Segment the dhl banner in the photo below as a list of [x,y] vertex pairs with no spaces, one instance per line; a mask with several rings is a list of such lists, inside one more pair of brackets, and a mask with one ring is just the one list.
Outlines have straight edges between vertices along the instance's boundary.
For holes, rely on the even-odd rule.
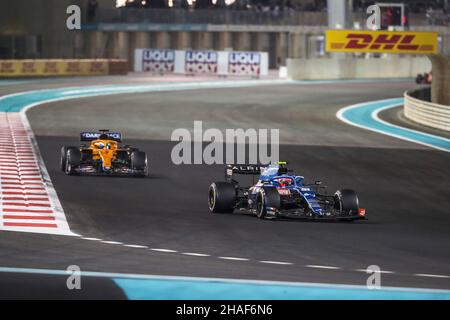
[[100,60],[0,60],[0,77],[18,77],[22,76],[26,77],[39,76],[66,76],[89,75],[106,75],[109,71],[109,60]]
[[436,32],[412,32],[390,31],[373,31],[339,30],[326,30],[326,52],[367,52],[390,53],[432,54],[438,52],[438,38]]

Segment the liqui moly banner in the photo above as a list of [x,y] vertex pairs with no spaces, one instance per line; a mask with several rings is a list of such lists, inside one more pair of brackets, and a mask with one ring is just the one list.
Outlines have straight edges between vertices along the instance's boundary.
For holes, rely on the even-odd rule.
[[216,74],[218,69],[218,53],[215,51],[198,51],[188,50],[185,54],[185,72],[189,74],[198,74],[207,73]]
[[260,52],[239,52],[233,51],[228,54],[228,74],[235,75],[244,75],[257,76],[261,75],[261,71],[262,55]]
[[224,51],[196,50],[168,50],[146,49],[136,49],[135,56],[135,72],[142,72],[175,73],[184,74],[208,74],[225,75],[248,76],[263,76],[268,74],[268,52]]
[[174,72],[175,66],[175,50],[155,49],[136,49],[135,54],[135,71],[149,72],[158,73],[169,73]]

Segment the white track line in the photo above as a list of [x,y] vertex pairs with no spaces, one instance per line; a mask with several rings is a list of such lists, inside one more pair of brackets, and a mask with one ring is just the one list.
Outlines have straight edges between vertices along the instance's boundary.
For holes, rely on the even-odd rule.
[[418,274],[414,274],[415,276],[422,277],[440,278],[448,278],[446,279],[450,278],[450,276],[444,275],[430,274],[426,274],[420,273]]
[[175,250],[168,249],[156,248],[151,248],[150,250],[158,252],[171,253],[176,253],[179,251]]
[[132,248],[136,248],[147,249],[150,247],[143,245],[133,245],[125,244],[123,246]]
[[233,257],[223,256],[219,256],[218,259],[228,260],[237,261],[249,261],[251,260],[247,258]]
[[189,256],[204,257],[208,257],[212,256],[208,254],[196,253],[188,252],[185,252],[181,253],[181,254]]
[[258,262],[266,264],[286,265],[293,265],[293,263],[289,262],[275,261],[263,260]]
[[354,271],[368,273],[373,273],[388,274],[392,274],[396,273],[394,271],[382,270],[377,271],[377,270],[358,269],[357,269]]
[[316,265],[305,265],[305,267],[310,268],[324,269],[337,270],[341,269],[340,267],[332,266]]
[[99,241],[102,243],[108,244],[119,245],[123,245],[123,244],[122,242],[114,241]]

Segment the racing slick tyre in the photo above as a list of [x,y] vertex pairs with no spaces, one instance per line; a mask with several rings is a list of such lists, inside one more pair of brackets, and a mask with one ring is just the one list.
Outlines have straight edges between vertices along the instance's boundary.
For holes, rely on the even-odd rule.
[[236,203],[236,192],[235,185],[231,183],[227,182],[215,182],[210,185],[208,199],[209,208],[212,213],[233,213]]
[[145,152],[139,151],[133,151],[131,154],[130,159],[131,163],[131,167],[133,170],[137,170],[142,171],[142,176],[146,176],[148,174],[148,170],[147,157]]
[[68,175],[72,175],[75,173],[74,168],[78,166],[81,162],[82,155],[79,149],[75,147],[68,147],[67,149],[66,156],[65,173]]
[[256,214],[258,218],[263,219],[266,217],[268,211],[267,210],[268,207],[278,210],[280,209],[280,197],[277,189],[273,187],[267,187],[260,190],[257,196],[256,203]]
[[355,191],[350,189],[343,189],[337,191],[334,196],[335,204],[334,203],[335,209],[339,210],[341,215],[354,215],[358,214],[359,205],[359,201],[357,195]]
[[77,149],[76,147],[64,146],[61,149],[60,165],[61,171],[66,172],[67,154],[69,149]]
[[67,153],[67,148],[68,147],[65,146],[61,147],[60,163],[60,167],[61,171],[65,172],[66,163],[67,159],[66,155]]

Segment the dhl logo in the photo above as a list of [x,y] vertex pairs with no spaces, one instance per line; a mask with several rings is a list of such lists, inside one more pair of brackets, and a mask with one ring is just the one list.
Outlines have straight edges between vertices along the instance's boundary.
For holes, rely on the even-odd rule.
[[437,52],[437,33],[433,32],[396,32],[374,31],[361,31],[339,30],[327,30],[326,35],[326,50],[333,52],[369,52],[402,53],[428,54]]

